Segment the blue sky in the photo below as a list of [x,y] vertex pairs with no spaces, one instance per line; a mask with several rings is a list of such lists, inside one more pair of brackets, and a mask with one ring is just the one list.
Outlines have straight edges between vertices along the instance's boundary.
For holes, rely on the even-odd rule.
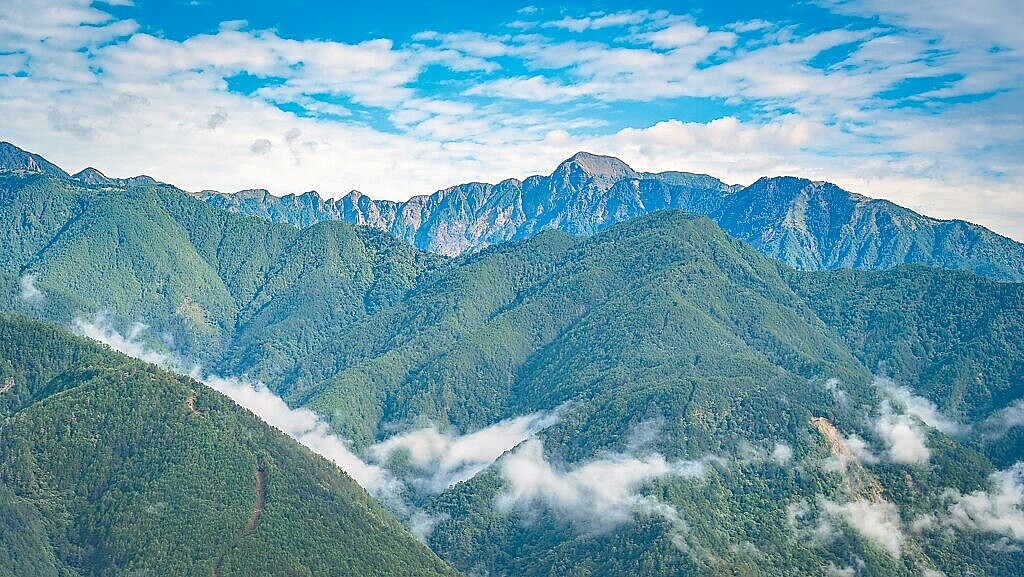
[[0,8],[0,137],[42,154],[72,171],[90,164],[115,177],[143,172],[191,190],[263,187],[279,194],[315,189],[329,197],[357,189],[372,196],[398,199],[471,180],[491,181],[549,172],[560,160],[581,149],[619,156],[639,170],[685,170],[712,174],[733,183],[748,183],[763,175],[789,174],[830,181],[868,196],[888,198],[934,216],[966,218],[1024,240],[1024,66],[1021,11],[1005,0],[965,4],[943,0],[762,2],[431,2],[169,1],[8,0]]

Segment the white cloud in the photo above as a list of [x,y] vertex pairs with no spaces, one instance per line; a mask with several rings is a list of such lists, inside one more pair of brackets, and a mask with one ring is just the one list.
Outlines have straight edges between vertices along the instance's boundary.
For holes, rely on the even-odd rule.
[[449,519],[448,514],[432,515],[423,511],[415,511],[406,522],[411,534],[423,543],[428,543],[429,538],[437,524],[441,523]]
[[966,529],[1000,534],[1019,542],[1024,542],[1024,460],[1005,470],[994,472],[989,479],[990,488],[986,492],[981,490],[966,494],[953,490],[946,491],[945,497],[951,501],[948,510],[952,525]]
[[845,406],[848,404],[849,400],[847,393],[842,388],[840,381],[835,378],[829,378],[823,383],[823,387],[832,394],[833,397],[840,406]]
[[660,16],[664,18],[665,14],[651,13],[647,11],[624,11],[610,14],[599,13],[583,17],[565,17],[561,19],[544,23],[544,27],[561,28],[575,32],[581,32],[588,29],[593,30],[616,27],[620,27],[638,24]]
[[704,464],[694,461],[670,462],[657,453],[642,457],[620,454],[606,456],[569,467],[557,467],[545,457],[543,444],[538,440],[528,440],[499,463],[505,486],[497,499],[498,509],[530,512],[538,504],[587,531],[602,532],[629,521],[637,514],[656,515],[673,525],[677,545],[682,546],[680,537],[686,526],[680,514],[671,506],[639,492],[643,484],[665,477],[696,478],[704,474]]
[[709,33],[708,28],[696,25],[695,23],[687,21],[683,21],[647,34],[643,38],[655,46],[661,48],[677,48],[683,46],[693,45],[707,37]]
[[890,378],[876,377],[873,384],[878,387],[891,399],[903,405],[907,413],[916,417],[929,426],[949,435],[960,435],[966,433],[970,428],[943,415],[931,401],[923,397],[915,395],[908,387],[896,385]]
[[862,536],[883,549],[895,558],[900,556],[901,548],[905,538],[901,530],[899,511],[894,504],[884,500],[876,502],[864,500],[858,500],[845,503],[838,503],[823,499],[819,502],[823,511],[834,518],[844,521]]
[[984,435],[990,438],[998,438],[1004,436],[1011,429],[1017,427],[1024,426],[1024,399],[1018,399],[1001,409],[993,413],[982,422],[980,427]]
[[[0,4],[0,129],[7,140],[46,155],[72,172],[91,164],[112,175],[148,174],[191,190],[266,187],[279,194],[317,189],[334,198],[354,188],[382,198],[404,198],[468,181],[492,181],[549,171],[557,161],[580,149],[622,156],[640,170],[691,170],[746,184],[763,175],[791,174],[832,182],[865,195],[885,197],[940,218],[965,217],[1024,239],[1022,149],[1020,11],[1003,0],[967,15],[953,2],[940,2],[933,10],[920,0],[895,5],[838,2],[837,12],[880,13],[887,25],[868,28],[850,26],[807,35],[771,22],[745,21],[715,29],[690,17],[644,11],[566,15],[561,24],[581,31],[568,41],[524,33],[496,35],[483,31],[423,32],[404,46],[384,37],[357,43],[290,39],[270,30],[250,30],[244,22],[226,22],[215,32],[177,41],[141,32],[138,22],[118,18],[85,0],[14,0]],[[609,129],[622,102],[659,102],[669,111],[660,122]],[[742,113],[697,123],[680,120],[688,111],[678,98],[712,99],[741,109]],[[913,105],[895,107],[885,94],[908,78],[954,77],[960,79],[905,99]],[[441,98],[419,84],[423,73],[435,65],[449,69],[456,91]],[[242,73],[275,81],[247,95],[228,90],[228,80]],[[828,67],[811,65],[818,56],[848,45],[853,51]],[[302,142],[278,146],[292,130],[302,131]],[[609,39],[607,30],[624,29],[627,35]],[[958,102],[943,99],[994,94]]]
[[991,45],[1007,47],[1016,50],[1024,50],[1024,41],[1019,33],[1024,26],[1024,18],[1015,0],[986,0],[976,3],[973,10],[965,10],[964,5],[956,0],[912,0],[896,3],[879,0],[833,0],[820,3],[837,11],[870,17],[879,16],[884,20],[919,30],[928,31],[944,40],[962,44],[980,44],[984,49]]
[[831,562],[826,568],[826,577],[854,577],[856,573],[854,567],[848,566],[840,567]]
[[911,416],[898,414],[893,412],[888,402],[883,402],[878,419],[875,424],[875,431],[886,445],[888,458],[895,463],[917,465],[926,464],[930,457],[930,450],[927,445],[925,433]]
[[857,435],[851,434],[845,438],[845,445],[856,459],[862,463],[869,464],[875,463],[879,460],[872,452],[868,444],[864,439]]
[[264,155],[270,152],[272,145],[271,141],[269,139],[261,138],[253,141],[249,148],[252,153],[259,155]]
[[35,285],[36,277],[30,274],[26,274],[20,277],[20,291],[19,295],[22,301],[33,306],[40,304],[45,300],[45,294]]
[[448,432],[440,432],[435,425],[396,435],[369,448],[368,452],[378,462],[384,463],[395,453],[405,453],[422,476],[414,480],[419,487],[429,493],[438,493],[460,482],[467,480],[497,460],[500,456],[559,420],[565,407],[561,407],[552,411],[543,411],[505,420],[474,432],[459,436]]
[[316,453],[332,461],[374,496],[385,501],[393,501],[400,490],[399,483],[383,468],[365,462],[352,452],[348,442],[334,435],[330,430],[329,425],[309,409],[292,409],[283,400],[261,384],[248,382],[240,379],[209,374],[195,373],[193,377],[215,390],[227,396],[241,406],[253,412],[268,424],[280,430]]
[[117,330],[109,316],[103,313],[99,313],[88,317],[77,317],[73,320],[72,329],[78,334],[105,344],[116,351],[131,357],[165,368],[179,372],[187,372],[178,358],[169,353],[157,351],[142,340],[149,330],[149,326],[142,323],[133,323],[124,334]]
[[791,447],[783,443],[776,443],[771,453],[772,460],[781,465],[789,464],[793,457],[793,452]]
[[135,323],[127,333],[118,332],[107,315],[98,314],[90,318],[76,317],[73,327],[77,333],[108,345],[116,351],[174,372],[185,374],[227,396],[241,406],[251,411],[268,424],[288,435],[314,452],[332,461],[374,496],[390,504],[399,505],[400,484],[386,470],[365,462],[352,452],[347,442],[332,434],[328,425],[314,413],[306,409],[293,409],[263,385],[232,377],[225,377],[205,372],[199,365],[190,365],[173,354],[155,350],[142,339],[149,329],[145,324]]

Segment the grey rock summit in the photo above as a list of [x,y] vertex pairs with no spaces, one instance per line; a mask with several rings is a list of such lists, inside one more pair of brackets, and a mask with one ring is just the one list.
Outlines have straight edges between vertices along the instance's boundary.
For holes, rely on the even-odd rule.
[[60,168],[39,155],[28,152],[6,141],[0,141],[0,172],[13,172],[38,173],[67,178],[68,174]]
[[114,178],[108,177],[98,170],[92,167],[88,167],[73,175],[71,178],[84,184],[92,186],[146,186],[157,184],[156,180],[149,176],[143,175],[126,178]]

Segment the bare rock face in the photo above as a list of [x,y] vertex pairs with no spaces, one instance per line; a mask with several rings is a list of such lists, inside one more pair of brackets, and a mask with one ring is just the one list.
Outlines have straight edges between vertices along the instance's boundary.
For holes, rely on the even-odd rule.
[[14,145],[5,141],[0,143],[0,172],[19,172],[49,174],[53,176],[68,177],[67,173],[59,167],[51,163],[41,156],[25,151]]
[[449,256],[475,252],[492,245],[528,238],[545,229],[556,229],[575,234],[592,234],[612,224],[664,208],[675,208],[701,213],[704,206],[716,206],[733,188],[710,176],[676,172],[660,174],[639,173],[617,158],[581,152],[563,162],[549,176],[532,176],[524,180],[508,179],[497,184],[467,183],[400,202],[374,200],[355,190],[339,199],[324,199],[312,192],[310,202],[297,204],[294,197],[255,196],[250,191],[228,194],[206,192],[199,195],[212,205],[302,227],[324,220],[342,220],[383,230],[422,249]]

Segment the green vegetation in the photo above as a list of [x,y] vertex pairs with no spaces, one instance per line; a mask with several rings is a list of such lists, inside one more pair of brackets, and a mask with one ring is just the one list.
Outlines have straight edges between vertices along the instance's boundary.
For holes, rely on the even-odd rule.
[[[498,465],[439,495],[415,494],[410,498],[438,521],[428,542],[438,554],[466,573],[525,575],[821,575],[827,567],[858,567],[867,575],[919,575],[930,569],[953,575],[1018,575],[1024,568],[1023,556],[993,534],[945,525],[950,490],[966,493],[988,489],[988,475],[1021,459],[1020,427],[987,437],[983,424],[1024,394],[1024,285],[990,282],[965,273],[913,267],[877,272],[797,272],[758,253],[705,218],[664,211],[619,224],[586,239],[553,232],[452,260],[425,254],[380,233],[332,221],[298,230],[217,210],[169,186],[95,188],[52,177],[0,175],[0,307],[60,322],[105,310],[121,327],[142,320],[177,350],[224,374],[247,374],[264,381],[293,404],[314,408],[359,449],[425,420],[469,432],[507,418],[568,404],[561,421],[541,434],[546,457],[562,471],[622,452],[704,461],[706,472],[699,480],[665,476],[641,484],[637,491],[681,515],[687,529],[663,514],[641,511],[634,520],[598,530],[542,505],[504,511],[495,502],[506,486]],[[54,415],[11,431],[58,430],[70,415],[86,421],[85,433],[126,426],[112,415],[176,409],[176,418],[192,423],[182,391],[163,384],[145,404],[119,398],[164,374],[139,368],[124,384],[68,353],[34,362],[57,375],[0,396],[16,423],[55,403]],[[220,515],[198,506],[184,517],[197,526],[231,528],[240,553],[224,555],[224,571],[274,549],[254,542],[271,514],[270,494],[256,534],[245,533],[259,466],[269,491],[286,475],[296,483],[316,476],[298,467],[284,467],[268,439],[244,432],[256,422],[231,422],[227,436],[189,443],[188,460],[154,448],[146,463],[217,460],[222,476],[192,481],[214,500],[227,487],[245,488],[220,495]],[[886,443],[876,427],[886,394],[871,383],[877,373],[890,376],[974,430],[957,438],[925,427],[930,457],[920,464],[866,461],[856,474],[829,465],[836,449],[810,419],[822,416],[844,436],[858,435],[880,456]],[[121,552],[76,551],[71,535],[81,535],[77,513],[92,502],[51,510],[17,491],[1,508],[12,521],[0,537],[25,552],[24,561],[44,568],[90,556],[119,564]],[[897,556],[826,510],[829,504],[869,498],[896,505],[903,542]],[[156,550],[168,542],[138,509],[117,509],[122,496],[89,513],[87,528],[116,536],[125,522]],[[72,467],[62,483],[93,478],[97,466],[128,496],[133,488],[117,475],[142,474],[82,441],[84,474]],[[304,561],[341,553],[325,528],[313,526],[274,542]],[[148,418],[146,435],[169,440],[185,431]],[[159,485],[154,502],[171,504],[185,482]],[[67,454],[47,435],[39,441],[43,460]],[[303,493],[294,506],[326,507],[323,494]],[[790,462],[767,457],[778,442],[792,449]],[[202,389],[196,399],[204,412],[217,396]],[[30,444],[14,452],[23,464],[34,459]],[[45,296],[22,298],[28,278]],[[652,435],[637,449],[635,432],[647,427]],[[828,521],[830,538],[811,538]],[[845,402],[826,386],[836,378]]]
[[54,328],[18,317],[0,317],[0,382],[12,378],[13,388],[0,395],[0,562],[0,575],[35,576],[76,576],[146,574],[173,575],[451,575],[455,573],[410,536],[357,485],[337,469],[217,393],[190,379],[175,376]]

